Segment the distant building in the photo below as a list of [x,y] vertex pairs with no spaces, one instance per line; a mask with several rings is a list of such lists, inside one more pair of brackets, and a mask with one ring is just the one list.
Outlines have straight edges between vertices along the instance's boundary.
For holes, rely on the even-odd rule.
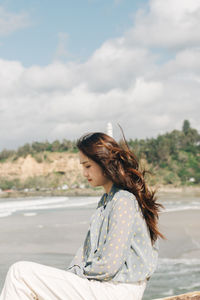
[[195,182],[195,178],[191,177],[190,179],[189,177],[189,182]]
[[113,128],[111,123],[109,121],[107,124],[107,135],[111,136],[112,138],[113,136]]
[[81,184],[80,183],[79,188],[83,189],[86,188],[85,184]]
[[61,188],[63,190],[67,190],[69,188],[67,184],[63,184]]

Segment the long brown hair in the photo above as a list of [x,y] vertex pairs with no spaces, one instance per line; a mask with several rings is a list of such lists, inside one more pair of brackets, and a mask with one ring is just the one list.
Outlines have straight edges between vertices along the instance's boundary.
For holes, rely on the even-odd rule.
[[125,146],[119,145],[112,137],[100,132],[95,132],[93,133],[86,134],[79,139],[77,143],[78,149],[83,152],[86,156],[94,161],[101,166],[106,176],[118,187],[128,191],[135,195],[144,217],[149,230],[152,243],[154,243],[159,236],[163,238],[165,237],[158,231],[158,213],[162,205],[156,202],[155,191],[149,190],[146,184],[144,177],[145,171],[140,171],[138,162],[133,152],[128,147],[127,143],[125,141]]

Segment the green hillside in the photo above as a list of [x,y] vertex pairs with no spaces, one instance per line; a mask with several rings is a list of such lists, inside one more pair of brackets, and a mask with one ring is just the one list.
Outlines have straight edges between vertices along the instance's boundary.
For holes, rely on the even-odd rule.
[[[196,186],[200,184],[200,135],[197,130],[191,127],[189,121],[185,119],[181,130],[173,130],[172,132],[166,133],[155,138],[129,140],[128,144],[131,150],[133,150],[143,166],[151,172],[151,176],[147,176],[148,180],[151,185],[159,184],[163,185],[167,185],[171,184],[175,186],[195,185]],[[7,161],[13,161],[13,163],[21,157],[25,158],[29,154],[39,163],[48,162],[48,153],[63,152],[75,153],[78,151],[76,147],[76,141],[71,141],[64,139],[62,142],[57,140],[52,143],[47,142],[34,142],[31,144],[26,144],[20,147],[16,150],[7,150],[5,149],[0,152],[0,163],[3,163]],[[0,187],[2,186],[1,182],[6,179],[0,178]],[[8,186],[12,186],[12,184],[8,184]]]
[[129,143],[130,148],[135,152],[138,158],[146,160],[147,163],[150,170],[154,176],[150,179],[152,184],[158,182],[163,184],[184,185],[196,185],[200,183],[200,135],[196,129],[191,128],[188,120],[185,120],[181,131],[177,130],[173,130],[172,132],[157,136],[159,137],[143,140],[130,140]]

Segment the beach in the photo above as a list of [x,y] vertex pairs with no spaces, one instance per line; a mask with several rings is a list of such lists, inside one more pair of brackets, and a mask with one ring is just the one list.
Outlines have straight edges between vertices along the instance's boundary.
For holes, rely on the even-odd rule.
[[[100,197],[87,197],[53,198],[45,199],[47,198],[17,199],[8,200],[4,199],[0,203],[0,233],[1,237],[0,258],[0,290],[2,287],[6,273],[10,265],[17,261],[24,260],[28,260],[44,264],[63,269],[67,268],[69,263],[76,251],[83,241],[89,225],[90,218]],[[160,240],[159,262],[157,270],[148,283],[148,286],[145,292],[144,299],[151,299],[200,289],[200,236],[199,232],[200,224],[200,205],[199,198],[193,198],[188,201],[184,198],[180,204],[180,199],[174,199],[163,196],[163,204],[168,198],[167,211],[160,213],[160,229],[166,237],[166,240]]]

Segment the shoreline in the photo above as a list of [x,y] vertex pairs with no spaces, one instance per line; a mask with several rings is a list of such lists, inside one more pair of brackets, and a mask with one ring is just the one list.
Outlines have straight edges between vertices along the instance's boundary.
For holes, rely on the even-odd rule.
[[102,195],[103,191],[103,188],[102,190],[84,189],[77,188],[75,189],[69,189],[64,191],[62,190],[57,190],[37,191],[2,191],[0,194],[0,199],[7,198],[19,198],[38,197],[55,197],[53,196],[59,197],[57,196],[63,197],[67,196],[65,197],[71,196],[69,197],[84,196],[98,196]]
[[[70,196],[70,197],[83,196],[101,196],[104,192],[103,188],[99,188],[95,189],[91,188],[72,188],[74,189],[60,190],[49,190],[41,191],[43,190],[27,191],[19,191],[13,190],[1,191],[0,194],[0,199],[5,198],[18,198],[39,197],[46,197],[61,196],[65,197]],[[151,189],[155,189],[158,196],[164,194],[171,194],[171,193],[188,195],[199,196],[200,198],[200,186],[183,186],[177,187],[167,185],[169,186],[159,186],[151,187]]]
[[[61,208],[57,210],[43,210],[39,211],[34,215],[27,215],[25,211],[18,212],[8,217],[1,219],[1,226],[0,230],[1,238],[1,244],[0,253],[2,262],[0,266],[0,290],[4,279],[9,266],[18,261],[23,260],[32,261],[43,264],[62,269],[66,269],[77,250],[83,242],[88,229],[90,219],[95,207],[79,208]],[[189,263],[194,260],[200,261],[200,251],[198,247],[200,241],[199,232],[199,211],[190,209],[186,211],[178,211],[165,213],[160,216],[160,222],[161,232],[166,236],[167,240],[159,240],[159,252],[160,264],[145,292],[144,299],[145,300],[167,297],[166,295],[188,292],[188,284],[192,289],[193,284],[199,291],[199,286],[196,281],[192,276],[192,271],[197,272],[200,268],[200,263]],[[171,279],[171,274],[176,274],[177,281]],[[184,271],[189,272],[185,278]],[[179,289],[181,284],[182,290]]]
[[[38,209],[33,207],[28,211],[25,209],[13,211],[11,215],[1,218],[1,225],[0,229],[1,241],[0,254],[1,258],[0,271],[0,290],[9,267],[14,263],[22,260],[31,261],[47,265],[61,269],[66,269],[77,250],[84,241],[92,214],[95,210],[95,205],[71,207],[63,206],[48,208],[47,204],[45,209]],[[160,231],[165,235],[166,240],[159,239],[159,263],[156,271],[145,291],[143,299],[146,300],[160,298],[194,290],[194,286],[198,291],[200,287],[194,276],[200,272],[200,243],[199,228],[200,222],[198,209],[189,209],[180,211],[171,211],[160,214],[159,221]],[[1,199],[7,204],[12,205],[12,199]],[[173,193],[171,198],[169,199],[174,199]],[[175,194],[180,198],[180,194]],[[80,200],[76,198],[76,203]],[[100,192],[99,189],[94,192]],[[42,197],[39,202],[43,201]]]

